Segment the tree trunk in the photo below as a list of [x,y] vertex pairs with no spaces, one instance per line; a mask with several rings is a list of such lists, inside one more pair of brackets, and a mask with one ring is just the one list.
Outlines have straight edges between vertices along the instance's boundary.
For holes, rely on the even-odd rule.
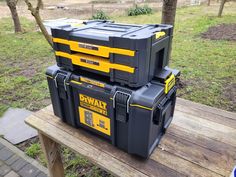
[[207,5],[210,6],[211,0],[208,0],[208,1]]
[[[162,15],[162,22],[160,23],[166,24],[170,24],[174,26],[175,20],[176,11],[177,5],[177,0],[163,0]],[[170,40],[168,55],[167,56],[168,64],[171,57],[172,45],[172,36]]]
[[177,0],[163,0],[162,15],[162,23],[165,24],[169,24],[174,25],[176,12],[177,4]]
[[40,6],[42,5],[42,0],[38,0],[37,2],[37,6],[34,8],[30,2],[28,1],[30,0],[24,0],[27,6],[28,6],[28,11],[29,9],[31,13],[34,17],[42,33],[47,41],[52,48],[53,46],[52,37],[49,35],[43,23],[39,13]]
[[218,17],[221,17],[222,15],[222,14],[226,0],[222,0],[220,6],[218,14]]
[[17,1],[15,0],[6,0],[8,6],[11,12],[11,15],[14,23],[15,33],[22,32],[21,24],[19,18],[16,7]]

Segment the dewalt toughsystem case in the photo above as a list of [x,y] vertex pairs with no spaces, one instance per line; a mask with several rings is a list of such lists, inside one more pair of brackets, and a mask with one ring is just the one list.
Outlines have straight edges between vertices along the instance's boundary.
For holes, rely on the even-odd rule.
[[138,155],[147,158],[158,144],[162,136],[172,120],[175,105],[176,95],[175,77],[171,69],[167,69],[160,73],[159,72],[160,80],[158,81],[153,81],[148,83],[142,87],[137,89],[124,87],[108,82],[102,78],[98,78],[100,81],[91,79],[89,73],[83,73],[87,76],[85,77],[80,73],[73,73],[60,69],[56,66],[52,66],[47,69],[47,77],[54,113],[64,121],[69,124],[75,127],[82,127],[103,137],[119,148],[123,149],[129,153]]
[[160,24],[152,25],[135,25],[114,23],[110,21],[90,21],[80,27],[65,27],[52,29],[53,43],[58,66],[63,67],[68,70],[74,71],[78,69],[86,70],[109,77],[111,82],[118,82],[133,87],[139,87],[144,85],[148,82],[153,79],[157,72],[168,65],[169,52],[168,52],[172,37],[173,30],[172,26]]

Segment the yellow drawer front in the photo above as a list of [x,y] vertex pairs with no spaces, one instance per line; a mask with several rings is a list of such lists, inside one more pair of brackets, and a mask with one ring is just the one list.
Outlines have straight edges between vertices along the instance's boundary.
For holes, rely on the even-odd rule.
[[110,53],[113,53],[122,55],[133,56],[135,55],[135,51],[130,50],[126,49],[114,48],[103,46],[96,45],[85,43],[74,41],[67,40],[58,38],[53,38],[53,42],[62,44],[69,45],[71,50],[83,53],[94,55],[108,58]]
[[122,71],[130,73],[134,73],[135,69],[135,68],[124,65],[114,63],[110,63],[108,59],[106,59],[99,57],[83,54],[70,54],[63,52],[56,51],[55,54],[57,56],[64,57],[72,60],[72,63],[76,65],[88,68],[99,71],[107,73],[109,73],[111,68],[112,69],[113,69]]

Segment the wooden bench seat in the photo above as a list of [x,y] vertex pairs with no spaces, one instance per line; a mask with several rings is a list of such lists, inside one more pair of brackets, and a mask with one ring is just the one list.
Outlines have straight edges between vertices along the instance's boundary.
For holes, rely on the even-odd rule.
[[51,105],[35,113],[26,119],[26,123],[38,130],[41,143],[48,161],[49,172],[52,177],[57,177],[64,176],[64,172],[60,156],[58,152],[58,145],[62,144],[87,158],[92,162],[114,175],[123,177],[130,176],[134,177],[139,176],[171,177],[186,176],[207,176],[212,177],[229,176],[233,168],[236,164],[236,114],[185,100],[178,98],[173,121],[167,132],[161,141],[160,145],[156,148],[148,160],[141,159],[137,157],[128,154],[114,147],[110,144],[102,139],[92,134],[80,129],[76,129],[67,125],[54,115],[52,109]]

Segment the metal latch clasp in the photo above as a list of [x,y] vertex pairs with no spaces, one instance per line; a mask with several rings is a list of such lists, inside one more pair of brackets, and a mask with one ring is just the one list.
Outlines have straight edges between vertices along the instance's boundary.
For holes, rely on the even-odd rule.
[[[58,87],[57,80],[56,80],[58,76],[60,73],[57,73],[54,79],[55,85],[58,89]],[[63,81],[64,85],[65,92],[66,90],[67,92],[66,83],[66,76]]]
[[131,94],[126,93],[121,91],[116,91],[113,97],[113,108],[117,107],[116,106],[115,102],[116,104],[116,101],[115,100],[118,93],[120,93],[128,96],[128,98],[126,102],[126,112],[129,113],[129,102],[131,98]]

